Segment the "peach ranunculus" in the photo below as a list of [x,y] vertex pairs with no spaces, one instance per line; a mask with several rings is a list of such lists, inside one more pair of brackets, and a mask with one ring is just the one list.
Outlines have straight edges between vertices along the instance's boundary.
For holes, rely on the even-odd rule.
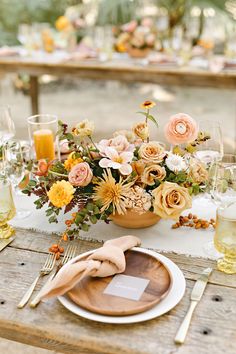
[[165,168],[161,166],[156,164],[153,164],[149,166],[146,166],[141,176],[141,180],[143,183],[148,185],[151,186],[155,185],[155,181],[162,181],[166,176],[166,172]]
[[137,27],[138,23],[137,25],[137,21],[133,20],[131,21],[130,22],[123,25],[122,27],[122,31],[131,33],[134,32]]
[[136,124],[135,124],[133,128],[133,131],[135,135],[139,138],[140,138],[144,141],[145,140],[149,137],[149,131],[148,126],[146,122],[141,122]]
[[190,166],[189,171],[189,175],[195,183],[203,183],[207,181],[209,176],[208,177],[208,172],[206,169],[204,164],[199,161],[195,160],[192,160]]
[[165,136],[168,142],[172,144],[176,145],[193,141],[197,138],[198,131],[198,127],[196,122],[193,118],[188,115],[184,113],[179,113],[177,114],[172,116],[169,121],[165,127]]
[[97,145],[97,147],[99,151],[101,156],[106,156],[105,149],[108,147],[114,148],[118,153],[127,152],[133,152],[135,148],[134,145],[129,143],[127,139],[124,135],[117,135],[117,136],[111,139],[102,139]]
[[154,213],[164,219],[172,219],[176,220],[185,209],[191,208],[192,204],[192,200],[190,195],[188,189],[179,185],[175,183],[168,182],[166,181],[152,191],[152,194],[154,198],[153,203]]
[[140,158],[145,162],[148,163],[155,163],[157,164],[163,161],[163,160],[166,155],[166,153],[164,147],[159,143],[154,141],[150,141],[152,142],[144,143],[141,145],[138,153]]
[[90,168],[89,164],[86,162],[81,162],[73,167],[68,175],[69,181],[73,186],[84,187],[88,185],[91,181],[93,176],[92,170]]

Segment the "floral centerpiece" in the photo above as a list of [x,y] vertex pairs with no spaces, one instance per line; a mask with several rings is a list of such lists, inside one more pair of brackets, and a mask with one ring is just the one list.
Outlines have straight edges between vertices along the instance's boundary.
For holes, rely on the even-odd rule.
[[70,50],[73,50],[76,44],[84,37],[85,33],[86,23],[83,12],[83,8],[79,5],[74,5],[76,6],[71,6],[66,9],[65,14],[58,17],[55,23],[55,26],[60,35],[59,44],[64,47]]
[[[101,221],[108,223],[111,219],[123,226],[123,220],[129,215],[128,222],[135,216],[139,222],[138,227],[147,226],[145,219],[148,214],[152,224],[160,219],[178,219],[182,211],[191,207],[192,195],[201,192],[207,177],[207,172],[204,166],[191,155],[197,145],[207,138],[198,133],[196,122],[188,115],[182,113],[172,116],[165,127],[165,135],[168,141],[176,145],[171,152],[166,150],[164,144],[150,140],[149,129],[149,121],[157,126],[157,121],[150,113],[150,109],[154,107],[155,103],[151,101],[145,101],[141,106],[144,110],[140,112],[144,117],[143,121],[137,123],[130,131],[124,130],[115,132],[112,138],[104,139],[97,143],[93,141],[94,124],[87,120],[80,122],[69,132],[67,125],[60,122],[59,134],[62,144],[63,152],[69,153],[65,161],[52,161],[40,160],[34,173],[35,178],[30,181],[24,192],[29,196],[33,194],[37,196],[35,203],[37,209],[47,205],[46,214],[51,222],[57,222],[57,217],[60,212],[72,213],[66,222],[66,229],[63,235],[65,240],[79,235],[81,230],[88,231],[91,225]],[[133,223],[130,227],[136,227]],[[127,222],[124,226],[129,227]]]
[[115,49],[119,52],[128,52],[130,56],[135,57],[144,57],[148,54],[150,50],[154,48],[156,36],[156,34],[152,19],[148,18],[144,18],[140,23],[134,20],[114,30],[114,33],[116,37],[115,45]]

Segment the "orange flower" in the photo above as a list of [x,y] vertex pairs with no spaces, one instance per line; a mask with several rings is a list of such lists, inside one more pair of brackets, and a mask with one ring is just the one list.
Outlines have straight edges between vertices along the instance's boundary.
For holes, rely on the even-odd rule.
[[156,107],[156,103],[152,101],[148,100],[145,101],[139,106],[143,109],[150,109],[154,107],[155,105]]
[[69,26],[70,28],[70,23],[68,19],[66,18],[68,17],[62,16],[61,16],[56,20],[55,25],[55,26],[58,31],[62,31],[68,29]]
[[51,164],[51,162],[49,163],[44,159],[42,159],[38,161],[38,169],[35,173],[35,175],[40,176],[46,176],[48,174],[48,170]]

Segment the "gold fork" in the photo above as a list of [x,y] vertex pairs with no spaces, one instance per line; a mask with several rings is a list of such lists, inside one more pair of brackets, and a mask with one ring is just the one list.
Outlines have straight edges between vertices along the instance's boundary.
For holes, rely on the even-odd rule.
[[53,269],[55,263],[56,257],[57,256],[53,253],[49,253],[44,264],[41,269],[40,268],[39,274],[26,292],[21,300],[17,306],[20,310],[21,309],[26,305],[30,298],[35,288],[38,281],[41,277],[50,273]]
[[70,260],[75,257],[77,250],[77,246],[75,245],[70,244],[67,248],[64,255],[62,259],[57,266],[57,267],[55,271],[50,277],[45,284],[41,290],[31,302],[30,305],[30,307],[35,308],[40,302],[41,294],[43,290],[47,285],[55,276],[63,265],[64,265]]

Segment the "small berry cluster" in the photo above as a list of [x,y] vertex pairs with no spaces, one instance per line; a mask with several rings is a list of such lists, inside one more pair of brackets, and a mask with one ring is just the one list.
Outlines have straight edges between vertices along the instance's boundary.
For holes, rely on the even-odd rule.
[[49,248],[49,252],[55,253],[56,254],[56,258],[57,260],[59,259],[61,254],[64,252],[64,248],[59,246],[58,244],[54,244]]
[[196,229],[206,229],[210,227],[211,225],[214,229],[215,227],[215,221],[214,219],[210,219],[210,221],[208,221],[204,219],[199,219],[197,216],[190,213],[186,216],[181,216],[179,217],[179,221],[172,225],[172,229],[176,229],[182,227],[180,226],[193,227]]

